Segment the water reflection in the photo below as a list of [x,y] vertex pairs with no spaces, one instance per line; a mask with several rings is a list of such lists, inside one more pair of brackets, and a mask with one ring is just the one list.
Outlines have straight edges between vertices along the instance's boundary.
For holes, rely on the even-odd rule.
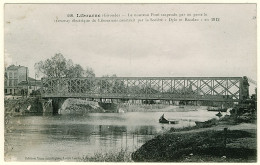
[[158,112],[134,112],[121,114],[113,113],[109,114],[103,113],[97,113],[87,114],[83,116],[75,115],[42,116],[29,116],[13,117],[10,121],[5,134],[5,160],[17,160],[22,161],[26,159],[26,157],[61,157],[82,157],[86,155],[90,156],[97,153],[115,152],[125,148],[131,152],[138,148],[147,141],[151,139],[159,133],[167,130],[173,127],[177,128],[194,125],[195,120],[204,121],[209,119],[215,117],[215,113],[204,111],[199,111],[195,112],[166,112],[165,115],[169,118],[180,121],[175,125],[161,124],[157,122],[162,113]]

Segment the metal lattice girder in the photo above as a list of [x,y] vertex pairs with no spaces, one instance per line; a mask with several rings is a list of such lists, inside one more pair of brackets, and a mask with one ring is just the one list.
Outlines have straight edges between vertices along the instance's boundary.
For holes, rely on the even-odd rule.
[[192,91],[193,89],[194,93],[198,93],[199,92],[198,81],[199,80],[189,80],[189,83]]
[[204,95],[208,95],[211,94],[211,91],[209,83],[211,84],[211,80],[200,80],[200,87],[199,88],[200,92],[204,94]]
[[225,88],[222,88],[220,84],[224,85],[225,87],[226,85],[226,81],[222,80],[215,80],[213,86],[214,90],[215,90],[217,95],[222,95],[226,94],[226,92]]
[[97,78],[42,78],[42,90],[41,92],[43,97],[79,97],[102,98],[115,98],[138,99],[154,99],[177,100],[200,100],[237,101],[240,99],[243,92],[241,88],[243,80],[243,77],[101,77]]
[[162,80],[162,85],[161,92],[163,93],[172,92],[172,80]]
[[42,93],[51,93],[51,92],[50,88],[51,84],[49,79],[43,79],[42,82]]
[[[221,83],[219,81],[215,81],[223,88],[224,91],[225,89],[226,96],[230,96],[236,98],[234,99],[239,99],[239,96],[236,94],[239,94],[239,90],[240,90],[239,86],[235,86],[238,88],[235,92],[230,90],[232,86],[233,88],[234,84],[232,81],[231,83],[229,79],[228,79],[226,80]],[[236,82],[241,82],[239,81],[238,81]],[[228,84],[232,83],[231,84],[231,85]]]
[[184,84],[185,80],[175,80],[175,90],[179,89],[179,90],[183,89],[185,85]]
[[232,95],[235,99],[239,99],[239,81],[237,80],[230,80],[231,84],[228,86],[229,90],[228,91],[232,93]]
[[148,80],[151,82],[149,82],[151,90],[152,89],[154,89],[160,91],[160,89],[161,83],[160,85],[161,80]]
[[89,92],[91,88],[90,83],[89,81],[91,81],[86,79],[84,80],[85,79],[81,80],[81,92],[84,93]]
[[58,84],[57,90],[59,90],[56,92],[61,93],[66,93],[68,89],[67,83],[66,79],[59,79],[57,80]]

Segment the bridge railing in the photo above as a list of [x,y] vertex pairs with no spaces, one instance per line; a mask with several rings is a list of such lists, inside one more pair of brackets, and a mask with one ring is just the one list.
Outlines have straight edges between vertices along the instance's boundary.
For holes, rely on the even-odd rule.
[[108,77],[110,78],[102,77],[95,78],[42,78],[42,97],[77,97],[100,98],[144,99],[156,99],[179,100],[205,100],[228,101],[239,101],[242,97],[243,93],[242,88],[243,77]]

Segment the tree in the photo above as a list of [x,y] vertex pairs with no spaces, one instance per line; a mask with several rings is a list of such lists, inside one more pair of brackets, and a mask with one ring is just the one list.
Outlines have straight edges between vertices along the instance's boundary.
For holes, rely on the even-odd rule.
[[68,69],[68,73],[67,77],[83,77],[84,71],[82,67],[83,66],[81,66],[78,64],[75,65]]
[[93,69],[89,67],[86,67],[86,68],[83,75],[85,77],[95,77],[95,74]]
[[44,76],[51,77],[59,77],[57,78],[64,77],[95,77],[95,73],[94,73],[93,69],[88,67],[85,71],[82,66],[78,64],[73,64],[72,60],[71,59],[67,60],[61,53],[57,53],[59,54],[56,54],[52,57],[51,58],[44,61],[41,61],[35,64],[35,69],[38,74],[43,74]]
[[65,58],[64,58],[62,54],[54,54],[56,55],[50,58],[52,59],[48,59],[44,61],[41,61],[35,64],[35,68],[38,72],[43,74],[47,76],[48,77],[64,77],[67,69],[67,62]]

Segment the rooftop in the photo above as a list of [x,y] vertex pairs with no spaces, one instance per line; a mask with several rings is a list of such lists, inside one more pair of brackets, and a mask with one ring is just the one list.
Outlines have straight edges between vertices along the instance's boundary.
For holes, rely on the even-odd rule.
[[27,68],[24,66],[20,66],[22,65],[17,66],[15,65],[11,65],[7,67],[6,70],[16,70],[20,68]]
[[22,81],[17,85],[24,85],[37,86],[41,86],[41,80],[37,80],[33,78],[29,77],[28,76],[28,81]]

